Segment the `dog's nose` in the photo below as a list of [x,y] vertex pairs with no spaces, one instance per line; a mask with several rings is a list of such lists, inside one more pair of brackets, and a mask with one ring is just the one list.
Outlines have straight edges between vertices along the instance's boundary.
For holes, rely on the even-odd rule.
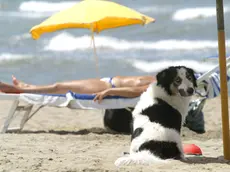
[[187,93],[190,95],[192,95],[194,93],[194,89],[190,87],[190,88],[187,89]]

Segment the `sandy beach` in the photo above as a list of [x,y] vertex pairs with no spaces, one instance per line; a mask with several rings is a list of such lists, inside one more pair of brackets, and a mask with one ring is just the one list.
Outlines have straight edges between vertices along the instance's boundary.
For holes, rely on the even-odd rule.
[[[186,171],[203,172],[230,172],[230,162],[223,160],[223,152],[221,126],[220,99],[217,98],[207,101],[204,110],[206,125],[206,134],[197,134],[184,127],[182,132],[183,138],[183,143],[193,143],[199,146],[202,150],[204,156],[190,156],[187,162],[174,161],[167,164],[156,164],[148,166],[130,166],[119,168],[115,167],[114,162],[124,151],[128,151],[130,142],[130,136],[126,135],[114,134],[107,132],[103,127],[103,110],[73,110],[65,108],[61,108],[45,107],[27,123],[21,133],[16,133],[0,134],[0,171],[9,172],[7,171],[18,172],[45,172],[50,171],[54,172],[95,171],[104,171],[108,172],[113,171],[125,171],[129,172],[154,171],[159,172],[163,171],[172,172],[182,172]],[[0,120],[1,127],[12,102],[6,101],[1,101]],[[17,125],[16,121],[13,125]]]

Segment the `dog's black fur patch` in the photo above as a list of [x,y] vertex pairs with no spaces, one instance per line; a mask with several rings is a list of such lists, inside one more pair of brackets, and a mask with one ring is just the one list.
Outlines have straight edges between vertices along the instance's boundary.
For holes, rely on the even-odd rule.
[[143,128],[136,128],[131,137],[131,141],[135,138],[139,136],[143,131]]
[[158,123],[162,125],[163,127],[168,128],[174,129],[180,133],[181,123],[181,119],[182,121],[181,115],[178,110],[175,109],[167,103],[161,99],[160,98],[156,98],[156,100],[159,102],[155,104],[154,105],[147,108],[142,111],[141,114],[144,115],[148,116],[149,120],[152,122]]
[[157,85],[160,86],[165,89],[166,92],[170,95],[172,95],[172,93],[170,89],[170,85],[172,84],[174,79],[177,75],[177,68],[173,67],[170,67],[160,72],[156,75],[157,81]]
[[181,159],[181,155],[180,151],[177,146],[177,143],[174,142],[160,141],[151,140],[144,143],[140,146],[139,151],[146,150],[150,151],[152,153],[158,157],[162,159]]
[[197,87],[197,79],[196,79],[194,70],[190,68],[186,68],[188,72],[192,78],[192,80],[194,87]]

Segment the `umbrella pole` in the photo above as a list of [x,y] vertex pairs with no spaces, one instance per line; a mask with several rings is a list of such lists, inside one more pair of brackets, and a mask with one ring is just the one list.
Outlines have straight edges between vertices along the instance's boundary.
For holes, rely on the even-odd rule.
[[220,77],[221,85],[220,83],[221,89],[221,100],[222,120],[222,129],[223,141],[224,157],[225,159],[230,160],[230,147],[229,128],[229,121],[228,102],[228,93],[227,80],[226,61],[226,56],[225,37],[224,19],[223,6],[223,0],[216,0],[217,21],[218,37],[218,45],[219,57]]
[[92,29],[92,42],[90,43],[93,43],[94,54],[96,65],[96,71],[98,74],[99,76],[99,70],[98,59],[96,51],[95,41],[94,36],[94,32]]

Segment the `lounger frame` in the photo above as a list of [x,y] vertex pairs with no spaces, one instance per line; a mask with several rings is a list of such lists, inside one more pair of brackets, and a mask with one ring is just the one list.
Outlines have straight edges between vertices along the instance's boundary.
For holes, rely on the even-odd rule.
[[[12,100],[13,102],[10,108],[6,119],[4,123],[2,128],[1,133],[5,133],[9,131],[10,132],[20,132],[23,128],[27,121],[33,117],[44,105],[39,105],[33,112],[32,110],[34,106],[35,105],[31,104],[19,105],[20,101],[19,99],[19,95],[15,94],[0,94],[0,100]],[[16,114],[17,115],[21,115],[21,114],[23,115],[22,120],[21,118],[20,124],[18,127],[14,128],[9,128],[10,125]]]

